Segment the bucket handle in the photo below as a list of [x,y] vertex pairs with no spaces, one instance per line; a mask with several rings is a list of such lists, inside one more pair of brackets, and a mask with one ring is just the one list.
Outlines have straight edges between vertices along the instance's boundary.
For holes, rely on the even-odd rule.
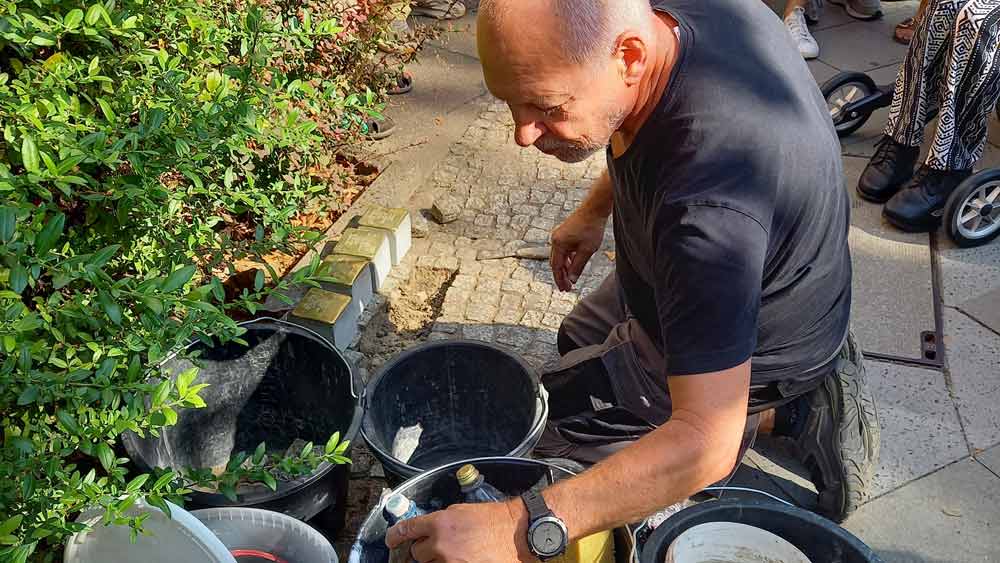
[[795,507],[795,505],[790,502],[765,491],[746,487],[734,486],[713,486],[702,489],[706,492],[717,492],[724,493],[729,491],[753,493],[761,495],[790,507]]

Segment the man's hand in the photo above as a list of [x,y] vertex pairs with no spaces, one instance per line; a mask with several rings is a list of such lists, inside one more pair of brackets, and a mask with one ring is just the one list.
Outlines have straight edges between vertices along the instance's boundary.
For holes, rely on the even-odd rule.
[[391,550],[407,542],[413,542],[410,550],[413,558],[420,563],[511,563],[537,561],[528,551],[526,534],[528,520],[526,511],[519,498],[508,502],[454,505],[445,510],[402,521],[388,531],[385,542]]
[[590,258],[601,246],[608,217],[591,213],[580,207],[552,232],[550,262],[556,286],[562,291],[568,291],[572,289]]

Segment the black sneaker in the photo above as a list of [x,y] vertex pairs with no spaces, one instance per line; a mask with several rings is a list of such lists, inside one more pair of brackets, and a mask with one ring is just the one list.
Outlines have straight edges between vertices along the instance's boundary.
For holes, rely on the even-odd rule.
[[919,156],[920,147],[909,147],[896,142],[889,136],[883,136],[877,144],[876,151],[860,177],[857,188],[858,194],[864,199],[877,203],[883,203],[889,200],[913,175],[916,162]]
[[819,387],[787,406],[779,408],[775,433],[786,435],[795,440],[798,456],[808,469],[819,494],[817,511],[836,522],[843,521],[869,498],[871,484],[880,449],[880,435],[876,405],[865,385],[865,375],[862,353],[851,335],[845,344],[837,361],[835,373],[827,377]]
[[887,202],[882,213],[888,221],[900,229],[909,232],[929,232],[937,229],[941,222],[942,211],[950,195],[959,184],[971,175],[972,170],[943,171],[921,166],[911,180],[895,195]]

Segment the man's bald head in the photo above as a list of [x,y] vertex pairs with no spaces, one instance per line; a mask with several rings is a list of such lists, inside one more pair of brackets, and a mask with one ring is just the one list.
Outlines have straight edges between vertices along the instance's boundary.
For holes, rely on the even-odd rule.
[[539,32],[549,37],[546,47],[559,50],[564,59],[575,64],[586,65],[602,56],[609,56],[614,48],[615,39],[624,31],[629,29],[643,33],[649,30],[652,11],[647,0],[482,0],[479,11],[480,25],[489,27],[493,37],[500,41],[507,41],[530,32]]

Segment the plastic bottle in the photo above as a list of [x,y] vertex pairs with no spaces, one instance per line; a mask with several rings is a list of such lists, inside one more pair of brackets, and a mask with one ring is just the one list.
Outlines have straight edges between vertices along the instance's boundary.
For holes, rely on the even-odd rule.
[[417,505],[404,495],[396,493],[391,495],[387,499],[383,511],[383,515],[390,528],[400,521],[426,514]]
[[484,503],[501,501],[507,498],[495,488],[488,483],[486,483],[484,478],[476,468],[472,464],[468,464],[461,467],[456,473],[457,479],[465,498],[465,503]]

